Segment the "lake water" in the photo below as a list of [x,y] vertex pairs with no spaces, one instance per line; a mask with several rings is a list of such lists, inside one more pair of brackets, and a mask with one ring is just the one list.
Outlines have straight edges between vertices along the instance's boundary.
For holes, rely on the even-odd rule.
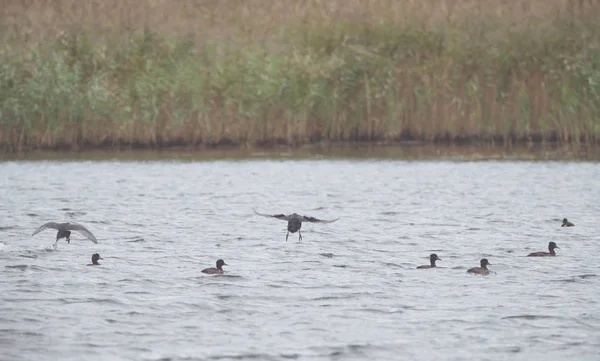
[[[597,255],[600,250],[600,163],[591,161],[539,161],[499,160],[473,161],[450,158],[414,159],[335,157],[326,154],[309,157],[268,157],[197,159],[164,155],[157,159],[122,158],[0,161],[0,360],[26,360],[556,360],[598,360],[600,353],[600,267]],[[333,224],[303,224],[301,243],[296,232],[285,242],[286,222],[254,215],[252,208],[265,213],[298,213],[325,219],[341,218]],[[53,250],[56,232],[50,229],[31,237],[33,231],[47,221],[77,221],[91,230],[99,240],[97,245],[74,232],[68,245],[63,238]],[[479,277],[465,273],[487,256],[494,274]],[[225,275],[207,276],[199,271],[221,258],[227,263]],[[549,240],[558,243],[557,257],[527,258],[527,253],[546,250]],[[441,258],[437,269],[417,270],[433,251]],[[99,267],[87,267],[93,252],[105,258]],[[576,227],[561,228],[559,223],[566,216]]]

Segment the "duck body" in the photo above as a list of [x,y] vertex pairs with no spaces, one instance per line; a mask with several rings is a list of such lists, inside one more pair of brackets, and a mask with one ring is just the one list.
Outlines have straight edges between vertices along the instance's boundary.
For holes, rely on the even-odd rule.
[[[288,222],[287,228],[288,232],[293,234],[294,233],[298,232],[301,230],[302,223],[301,216],[295,213],[290,216],[290,220]],[[301,235],[299,232],[299,238],[301,239]],[[287,238],[286,236],[286,240],[287,242]]]
[[216,263],[216,268],[214,267],[206,268],[201,271],[202,273],[209,274],[220,274],[224,273],[222,266],[227,265],[222,259],[219,259]]
[[442,260],[435,254],[431,254],[430,257],[430,264],[428,265],[422,265],[417,267],[417,269],[427,269],[436,268],[436,261],[438,260]]
[[574,225],[573,223],[568,221],[567,218],[564,218],[562,222],[561,227],[573,227]]
[[488,275],[490,272],[488,268],[487,269],[487,265],[491,265],[488,260],[484,258],[485,259],[481,259],[480,263],[480,267],[476,267],[468,269],[467,273],[473,274],[484,275]]
[[202,273],[209,274],[221,274],[225,272],[221,269],[220,269],[213,267],[209,267],[211,268],[206,268],[201,271]]
[[549,252],[545,252],[541,251],[539,252],[535,252],[528,254],[528,257],[539,257],[552,256],[556,256],[555,249],[558,248],[559,248],[556,244],[555,242],[549,242],[549,244],[548,246]]
[[82,234],[93,242],[98,243],[96,238],[88,229],[81,225],[76,223],[68,223],[70,222],[63,223],[51,222],[47,222],[34,231],[32,237],[37,234],[47,229],[54,229],[58,231],[56,237],[55,246],[61,238],[66,238],[67,243],[70,243],[70,239],[71,231],[76,231]]
[[286,241],[287,242],[290,233],[299,233],[299,241],[303,240],[302,239],[301,232],[302,222],[323,223],[331,223],[337,221],[339,218],[332,220],[324,220],[318,219],[314,217],[309,216],[305,216],[294,213],[288,215],[280,214],[274,214],[274,215],[259,213],[253,207],[253,211],[258,215],[265,217],[269,217],[278,219],[283,220],[288,222],[287,228]]

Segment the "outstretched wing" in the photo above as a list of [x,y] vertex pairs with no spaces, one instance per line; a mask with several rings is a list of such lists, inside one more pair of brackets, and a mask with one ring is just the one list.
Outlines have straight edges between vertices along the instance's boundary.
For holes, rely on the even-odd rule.
[[314,217],[307,216],[303,216],[303,221],[315,223],[331,223],[336,221],[339,220],[339,217],[335,219],[331,220],[321,220]]
[[46,229],[54,229],[58,230],[60,224],[55,222],[48,222],[36,229],[31,236],[33,236],[41,232]]
[[66,228],[66,230],[74,231],[78,231],[79,232],[95,243],[98,243],[97,240],[93,234],[87,229],[83,226],[79,224],[73,223],[69,223]]
[[261,216],[266,217],[274,218],[282,220],[288,221],[292,218],[289,216],[287,216],[283,214],[280,214],[272,215],[260,213],[258,212],[253,208],[253,210],[256,214]]

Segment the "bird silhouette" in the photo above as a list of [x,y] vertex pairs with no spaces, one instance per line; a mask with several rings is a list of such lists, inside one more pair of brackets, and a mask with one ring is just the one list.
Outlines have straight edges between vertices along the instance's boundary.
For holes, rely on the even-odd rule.
[[264,217],[268,217],[283,220],[288,222],[286,238],[286,243],[290,233],[299,232],[299,242],[302,238],[300,230],[303,222],[320,223],[331,223],[337,221],[339,217],[335,219],[331,220],[323,220],[315,218],[315,217],[299,215],[300,214],[294,213],[289,215],[279,214],[272,215],[260,213],[253,208],[253,210],[256,214]]
[[48,222],[41,226],[31,235],[32,237],[37,234],[47,229],[53,229],[58,230],[56,237],[56,241],[54,244],[55,248],[60,238],[66,238],[67,243],[70,243],[70,239],[71,231],[76,231],[82,234],[89,239],[95,243],[98,243],[96,238],[88,229],[81,225],[76,223],[70,223],[68,222],[64,223]]

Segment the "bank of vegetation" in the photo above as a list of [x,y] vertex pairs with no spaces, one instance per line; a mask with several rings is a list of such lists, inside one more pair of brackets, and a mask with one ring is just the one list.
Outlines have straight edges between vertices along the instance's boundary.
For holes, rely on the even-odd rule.
[[574,0],[176,0],[0,0],[0,147],[6,151],[48,148],[207,146],[225,144],[249,146],[284,145],[331,142],[419,140],[429,142],[473,142],[506,144],[521,142],[598,143],[600,131],[600,3]]

